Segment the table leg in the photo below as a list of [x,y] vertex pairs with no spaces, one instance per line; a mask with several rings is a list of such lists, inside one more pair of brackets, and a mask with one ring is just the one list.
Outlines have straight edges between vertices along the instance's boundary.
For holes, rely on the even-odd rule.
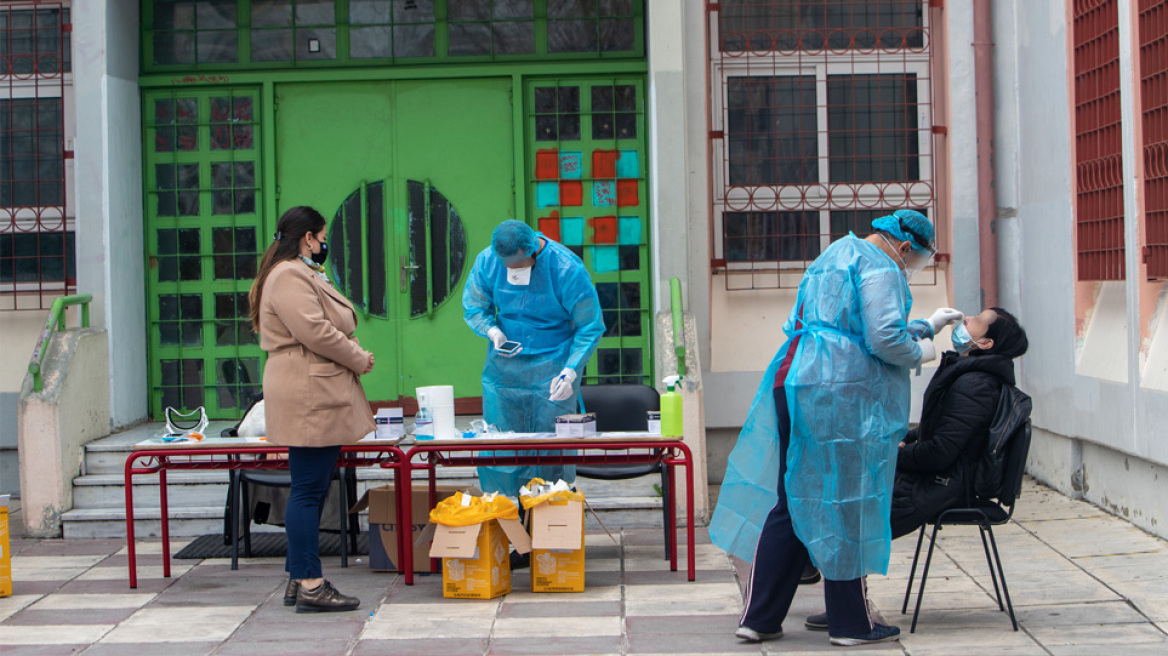
[[677,571],[677,549],[678,542],[677,538],[676,501],[676,475],[675,470],[676,464],[671,464],[667,466],[668,485],[668,499],[663,501],[668,504],[669,509],[668,520],[668,524],[665,529],[670,537],[670,565],[671,571]]
[[[436,464],[432,462],[429,463],[428,486],[428,508],[433,509],[437,503],[436,476]],[[435,574],[441,572],[441,563],[440,559],[430,558],[431,572]]]
[[687,549],[688,580],[692,582],[696,579],[695,519],[694,494],[694,463],[692,455],[687,448],[684,466],[686,479]]
[[134,590],[137,586],[135,532],[132,479],[133,477],[132,470],[135,457],[132,453],[127,459],[125,464],[124,485],[127,547],[129,578],[129,587]]
[[413,562],[414,562],[412,528],[413,524],[412,511],[412,469],[409,459],[403,457],[403,461],[397,470],[398,510],[399,528],[398,532],[399,546],[399,568],[403,575],[405,585],[412,586],[414,582]]
[[170,548],[168,510],[167,474],[166,466],[164,462],[159,470],[160,510],[162,545],[163,569],[163,576],[168,579],[171,575]]

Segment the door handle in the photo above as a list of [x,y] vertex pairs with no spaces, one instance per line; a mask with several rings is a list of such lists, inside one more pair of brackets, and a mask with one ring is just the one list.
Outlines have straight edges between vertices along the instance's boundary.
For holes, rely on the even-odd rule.
[[407,288],[407,271],[420,269],[421,267],[414,265],[410,265],[406,264],[406,257],[403,256],[399,258],[400,272],[400,284],[401,292],[405,292]]

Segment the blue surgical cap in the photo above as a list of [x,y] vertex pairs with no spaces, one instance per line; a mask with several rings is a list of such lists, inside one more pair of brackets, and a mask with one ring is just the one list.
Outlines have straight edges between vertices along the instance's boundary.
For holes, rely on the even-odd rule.
[[495,253],[498,257],[505,259],[517,256],[524,257],[531,256],[539,250],[539,244],[537,236],[534,230],[524,223],[516,220],[506,220],[494,230],[492,238],[492,246]]
[[929,219],[917,211],[906,209],[896,211],[892,214],[875,219],[872,223],[873,229],[887,232],[902,241],[907,241],[911,243],[914,250],[927,253],[933,249],[935,230]]

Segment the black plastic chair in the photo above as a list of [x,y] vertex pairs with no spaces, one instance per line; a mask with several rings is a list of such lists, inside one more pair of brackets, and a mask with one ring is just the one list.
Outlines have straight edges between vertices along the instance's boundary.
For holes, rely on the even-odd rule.
[[[975,499],[971,507],[950,509],[941,513],[932,521],[933,527],[929,549],[922,573],[910,633],[914,633],[917,623],[938,531],[944,526],[978,526],[1000,611],[1008,611],[1014,632],[1019,629],[1008,590],[1006,579],[994,537],[992,527],[1007,524],[1012,517],[1017,499],[1021,492],[1027,457],[1031,440],[1031,425],[1028,419],[1024,426],[1006,447],[1007,454],[1004,460],[1003,491],[996,499]],[[906,614],[920,552],[928,523],[921,527],[901,614]]]
[[[247,491],[249,485],[291,489],[291,475],[287,469],[270,470],[240,469],[230,470],[226,520],[228,527],[226,532],[231,548],[231,570],[238,570],[240,531],[242,527],[245,558],[251,558],[251,509]],[[360,529],[358,515],[348,513],[351,499],[356,499],[357,483],[355,470],[351,468],[334,468],[331,480],[341,480],[338,497],[342,567],[348,567],[348,553],[357,551],[357,539]],[[221,437],[237,437],[237,426],[222,430]]]
[[[648,427],[647,412],[660,410],[660,396],[655,388],[643,385],[617,384],[613,385],[589,385],[581,387],[582,400],[586,411],[597,414],[597,428],[598,432],[646,431]],[[669,510],[665,501],[669,495],[668,480],[666,468],[661,462],[647,465],[618,465],[576,466],[577,476],[599,480],[625,480],[658,473],[661,477],[662,505],[664,526],[669,527]],[[669,559],[671,534],[665,530],[665,558]]]

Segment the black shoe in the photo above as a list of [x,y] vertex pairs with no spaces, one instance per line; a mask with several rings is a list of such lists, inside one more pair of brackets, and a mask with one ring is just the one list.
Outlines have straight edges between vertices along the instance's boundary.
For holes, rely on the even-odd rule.
[[819,582],[822,578],[820,571],[815,566],[808,562],[805,566],[799,582],[800,585],[813,585]]
[[512,551],[509,557],[511,570],[525,569],[530,566],[530,552],[525,554],[519,554],[518,552]]
[[292,606],[296,605],[297,598],[297,594],[300,588],[300,584],[298,580],[289,579],[286,585],[283,601],[284,606]]
[[829,627],[828,622],[828,617],[826,612],[807,616],[804,624],[806,629],[816,631],[827,631]]
[[343,595],[325,579],[321,585],[314,589],[310,590],[301,585],[297,594],[296,603],[296,612],[335,612],[356,610],[361,602],[356,598]]
[[856,636],[834,636],[830,637],[830,644],[837,646],[856,646],[886,642],[899,639],[900,630],[898,627],[879,624],[875,624],[873,630],[867,634]]

